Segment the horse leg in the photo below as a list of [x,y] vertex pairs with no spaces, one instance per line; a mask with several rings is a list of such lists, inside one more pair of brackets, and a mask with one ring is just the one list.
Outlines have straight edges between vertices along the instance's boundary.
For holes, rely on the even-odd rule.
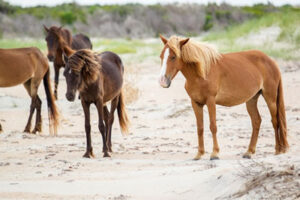
[[23,84],[26,90],[31,98],[30,112],[29,116],[28,121],[25,127],[24,132],[30,133],[31,125],[31,120],[34,113],[35,107],[34,102],[34,98],[32,97],[31,90],[31,79],[27,81]]
[[108,120],[108,125],[107,129],[108,129],[107,133],[108,133],[107,138],[108,144],[107,142],[108,147],[108,151],[111,152],[112,152],[112,146],[111,139],[112,127],[114,120],[114,113],[116,109],[119,102],[119,96],[117,97],[116,98],[112,100],[111,105],[110,112]]
[[264,92],[262,93],[265,100],[269,109],[271,116],[271,120],[275,133],[275,142],[276,142],[275,146],[276,154],[279,154],[280,152],[280,147],[279,142],[280,140],[278,132],[279,131],[278,128],[277,111],[277,105],[276,103],[277,95],[276,93],[272,95],[271,93],[267,93],[266,91],[262,91]]
[[54,63],[55,77],[55,83],[54,94],[56,101],[58,99],[57,92],[58,85],[59,81],[59,74],[60,66],[59,66],[55,64]]
[[97,106],[99,120],[98,125],[99,131],[100,131],[102,136],[103,146],[104,157],[110,157],[109,153],[108,152],[106,137],[106,130],[105,126],[103,122],[104,117],[103,104],[102,99],[101,99],[96,102],[96,108]]
[[198,143],[198,152],[196,156],[195,155],[194,160],[199,160],[204,153],[205,153],[204,146],[203,131],[204,133],[203,120],[203,105],[201,105],[196,102],[192,100],[192,107],[194,111],[196,117],[197,125]]
[[34,130],[33,129],[32,133],[41,132],[42,132],[42,125],[41,110],[42,101],[40,99],[38,95],[37,95],[35,99],[36,102],[35,103],[37,112],[36,113],[36,122]]
[[30,133],[31,125],[32,116],[33,116],[35,109],[35,101],[34,97],[31,97],[30,113],[29,116],[27,123],[25,127],[24,132]]
[[[107,105],[103,106],[104,120],[106,128],[107,126],[108,128],[108,124],[109,112],[107,106],[105,106]],[[106,134],[105,132],[106,137],[106,141],[107,139],[108,131],[107,133],[108,129],[106,129]],[[104,151],[104,145],[103,147],[103,153]],[[107,141],[106,143],[108,143]]]
[[85,154],[82,156],[88,158],[94,157],[93,150],[91,142],[91,134],[90,115],[90,103],[85,101],[82,98],[81,101],[85,117],[85,123],[86,139],[87,145]]
[[219,159],[218,152],[219,154],[219,148],[217,140],[217,135],[216,137],[217,132],[216,119],[216,109],[215,98],[211,97],[209,99],[208,97],[206,104],[208,108],[210,123],[210,129],[212,133],[213,139],[213,151],[210,157],[211,160]]
[[243,158],[251,158],[251,155],[255,153],[256,146],[259,132],[260,127],[261,123],[261,118],[259,112],[257,108],[257,104],[258,98],[260,94],[259,93],[256,95],[246,103],[247,110],[249,115],[250,115],[252,126],[252,134],[248,150],[243,156]]
[[31,79],[30,90],[33,102],[34,109],[37,111],[36,114],[36,122],[34,130],[33,129],[32,133],[36,133],[37,131],[41,132],[41,101],[37,94],[39,85],[40,85],[41,79],[42,78],[35,77]]

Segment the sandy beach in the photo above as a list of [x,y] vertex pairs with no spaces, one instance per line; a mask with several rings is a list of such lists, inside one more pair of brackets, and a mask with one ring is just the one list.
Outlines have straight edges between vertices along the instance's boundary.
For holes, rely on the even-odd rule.
[[[300,63],[277,60],[282,73],[290,149],[286,154],[275,156],[275,138],[270,116],[264,99],[260,97],[258,106],[262,118],[262,122],[257,147],[257,152],[252,159],[243,159],[242,155],[247,149],[250,139],[252,129],[250,119],[247,113],[245,104],[229,108],[217,105],[217,116],[218,138],[220,149],[220,160],[210,161],[209,156],[212,150],[212,138],[210,133],[207,109],[204,110],[205,130],[204,134],[206,155],[199,161],[192,160],[197,151],[196,121],[190,104],[190,100],[184,89],[184,77],[180,74],[175,78],[169,89],[163,89],[158,85],[159,64],[146,61],[129,67],[136,67],[135,78],[135,86],[138,90],[138,99],[127,105],[128,113],[131,121],[130,134],[123,137],[119,128],[118,119],[114,121],[112,138],[113,152],[110,158],[103,158],[101,136],[97,127],[98,118],[94,105],[91,110],[92,142],[96,158],[92,159],[81,158],[85,151],[84,117],[79,99],[72,103],[65,99],[66,84],[64,79],[61,75],[58,93],[59,97],[57,104],[61,114],[58,136],[54,137],[49,135],[46,103],[43,85],[38,90],[43,103],[42,113],[43,121],[43,132],[36,135],[23,133],[28,115],[30,100],[23,86],[0,89],[0,121],[4,130],[0,135],[0,199],[112,199],[116,200],[137,199],[288,199],[300,199],[300,144]],[[51,74],[53,69],[51,65]]]

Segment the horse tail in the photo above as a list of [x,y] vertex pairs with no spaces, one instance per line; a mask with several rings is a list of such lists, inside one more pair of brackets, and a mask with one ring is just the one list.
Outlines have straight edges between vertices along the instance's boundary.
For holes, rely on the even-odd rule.
[[48,110],[49,124],[49,129],[51,136],[52,134],[52,125],[54,129],[54,135],[57,135],[57,127],[59,123],[59,113],[56,106],[55,101],[55,99],[51,88],[50,73],[50,72],[49,67],[45,75],[44,76],[43,81],[46,95],[47,101]]
[[289,145],[287,139],[287,130],[286,119],[284,102],[283,91],[282,81],[281,78],[278,86],[277,101],[277,115],[278,129],[277,134],[279,149],[279,153],[283,153],[287,151],[289,147]]
[[121,127],[121,131],[123,135],[127,135],[129,131],[128,128],[130,123],[128,118],[125,106],[123,92],[121,91],[119,98],[119,100],[117,108],[118,115],[120,127]]

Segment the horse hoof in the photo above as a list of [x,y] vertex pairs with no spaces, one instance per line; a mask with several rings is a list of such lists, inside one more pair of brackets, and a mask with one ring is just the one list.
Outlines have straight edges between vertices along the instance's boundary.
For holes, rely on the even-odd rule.
[[243,158],[247,159],[251,159],[251,155],[246,153],[246,154],[243,155]]
[[203,154],[204,156],[204,152],[198,152],[197,155],[192,159],[196,161],[196,160],[200,160],[202,156]]
[[284,147],[282,148],[281,148],[277,150],[276,149],[275,155],[283,154],[287,152],[288,150],[289,149]]
[[104,156],[102,157],[111,157],[108,152],[104,152]]
[[196,155],[193,159],[193,160],[197,161],[195,160],[200,160],[202,156],[203,155]]
[[212,156],[211,155],[210,160],[219,160],[219,157],[217,156]]
[[25,129],[23,132],[26,133],[30,133],[31,132],[30,129],[26,128]]
[[83,156],[83,157],[88,158],[94,158],[95,157],[93,153],[94,152],[86,152]]

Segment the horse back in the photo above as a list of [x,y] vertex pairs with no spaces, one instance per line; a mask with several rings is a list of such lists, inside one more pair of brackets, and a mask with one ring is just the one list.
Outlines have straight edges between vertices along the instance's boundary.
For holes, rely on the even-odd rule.
[[217,104],[228,106],[238,105],[249,100],[267,85],[271,82],[275,81],[279,81],[280,75],[279,70],[276,64],[267,55],[260,51],[254,50],[238,52],[233,53],[222,54],[222,58],[212,67],[211,72],[211,80],[215,83],[216,87],[216,100]]
[[83,49],[92,49],[92,44],[90,40],[86,35],[80,33],[75,35],[74,35],[72,39],[72,43],[71,45],[72,49],[78,50]]
[[103,85],[104,91],[104,101],[108,101],[116,96],[120,93],[123,83],[123,79],[124,67],[120,58],[118,55],[112,52],[107,51],[106,52],[102,52],[102,53],[97,55],[98,62],[101,64],[101,71],[103,79],[104,87]]
[[0,87],[9,87],[24,83],[26,81],[31,78],[36,77],[43,77],[48,68],[47,60],[40,50],[35,47],[31,47],[27,48],[5,49],[0,49]]
[[281,75],[280,74],[279,69],[276,63],[268,56],[264,53],[258,50],[249,50],[247,51],[237,52],[225,54],[222,55],[222,58],[219,63],[221,64],[223,68],[227,68],[226,70],[234,72],[237,71],[237,73],[248,74],[252,74],[258,76],[258,75],[265,79],[269,76],[277,77]]

